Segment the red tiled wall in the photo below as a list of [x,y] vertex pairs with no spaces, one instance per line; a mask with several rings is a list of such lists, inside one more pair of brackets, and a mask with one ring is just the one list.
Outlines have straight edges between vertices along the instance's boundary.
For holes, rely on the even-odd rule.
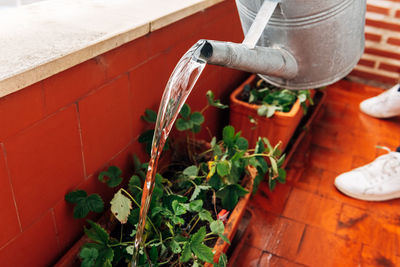
[[367,9],[365,34],[366,40],[365,52],[357,66],[353,71],[350,76],[357,77],[363,79],[375,81],[387,84],[394,84],[399,82],[400,78],[400,0],[367,0]]
[[[83,220],[73,220],[72,215],[72,206],[64,202],[64,194],[76,188],[86,189],[89,193],[98,192],[109,199],[112,192],[97,180],[97,174],[113,163],[128,171],[132,153],[143,155],[142,148],[137,142],[137,137],[146,126],[140,119],[145,108],[157,108],[166,82],[176,63],[186,50],[198,40],[203,38],[241,42],[243,36],[233,0],[229,0],[122,46],[17,92],[0,99],[0,266],[45,266],[54,263],[82,233]],[[188,101],[195,110],[205,106],[205,92],[210,89],[226,103],[230,91],[244,79],[245,73],[208,65]],[[208,110],[207,125],[214,134],[222,127],[217,123],[227,113]],[[203,131],[202,136],[208,137],[207,131]]]

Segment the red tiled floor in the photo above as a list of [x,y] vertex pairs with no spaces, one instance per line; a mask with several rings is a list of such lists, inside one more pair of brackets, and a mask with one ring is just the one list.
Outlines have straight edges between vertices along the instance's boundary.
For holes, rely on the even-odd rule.
[[328,96],[324,108],[323,117],[313,125],[310,133],[313,138],[309,147],[298,149],[294,154],[287,170],[287,185],[278,185],[274,192],[270,192],[267,185],[262,182],[259,192],[252,198],[249,207],[254,213],[247,236],[243,241],[244,245],[237,260],[232,266],[302,266],[317,267],[336,266],[363,267],[382,266],[389,267],[400,266],[400,199],[383,202],[370,202],[353,199],[341,194],[333,185],[335,177],[341,173],[371,162],[376,156],[384,154],[385,150],[377,149],[377,145],[386,146],[394,150],[400,143],[400,118],[381,120],[368,117],[359,111],[358,106],[363,99],[379,94],[380,89],[353,83],[342,81],[326,89]]

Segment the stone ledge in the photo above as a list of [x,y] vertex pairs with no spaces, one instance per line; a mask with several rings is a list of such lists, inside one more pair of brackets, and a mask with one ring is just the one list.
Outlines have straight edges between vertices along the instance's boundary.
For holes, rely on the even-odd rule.
[[0,17],[0,86],[0,98],[85,61],[170,24],[225,0],[113,0],[52,0],[3,11]]

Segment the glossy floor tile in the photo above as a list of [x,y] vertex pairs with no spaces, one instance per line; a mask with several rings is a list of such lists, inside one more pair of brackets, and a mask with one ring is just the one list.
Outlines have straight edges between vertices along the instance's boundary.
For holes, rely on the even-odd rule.
[[287,167],[288,176],[286,185],[278,185],[274,192],[270,192],[266,183],[261,183],[258,194],[253,196],[249,206],[253,216],[247,236],[243,238],[240,254],[230,266],[300,266],[321,267],[338,266],[343,267],[350,266],[361,267],[378,266],[387,267],[400,266],[400,199],[383,202],[369,202],[356,200],[343,195],[333,186],[336,175],[368,163],[386,151],[376,148],[377,145],[386,146],[393,150],[400,145],[400,118],[380,120],[366,116],[359,111],[358,106],[363,99],[380,94],[380,89],[345,81],[341,81],[326,89],[327,98],[323,108],[323,114],[319,120],[313,123],[310,132],[311,144],[298,147]]

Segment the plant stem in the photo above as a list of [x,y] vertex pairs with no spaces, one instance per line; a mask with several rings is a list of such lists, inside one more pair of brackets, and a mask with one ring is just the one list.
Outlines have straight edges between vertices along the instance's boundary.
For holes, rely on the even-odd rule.
[[210,106],[208,103],[207,105],[199,112],[203,114]]
[[212,240],[217,238],[219,237],[214,236],[214,237],[206,238],[202,241],[207,241]]
[[132,241],[128,241],[124,242],[121,242],[117,244],[110,244],[109,247],[115,247],[123,245],[132,245],[135,243]]
[[197,224],[199,222],[200,218],[197,218],[196,222],[194,224],[190,230],[189,230],[188,234],[190,234]]
[[[136,205],[136,206],[140,208],[140,206],[136,200],[132,197],[130,193],[125,190],[126,189],[121,188],[121,191],[125,193]],[[162,238],[161,234],[156,227],[155,227],[150,218],[147,218],[147,220],[153,228],[156,233],[160,236],[160,240],[162,240]]]
[[[194,220],[197,216],[198,218],[198,214],[196,214],[190,221],[188,224],[188,225],[192,225],[191,224]],[[193,228],[192,226],[191,229]]]
[[213,196],[212,201],[214,208],[215,216],[218,217],[218,214],[216,206],[216,193],[214,189],[212,190],[213,192]]
[[272,156],[270,154],[258,153],[254,154],[248,155],[243,156],[243,158],[250,158],[258,156],[268,157]]
[[121,243],[122,242],[123,232],[123,224],[121,224],[121,227],[120,238],[119,242]]

